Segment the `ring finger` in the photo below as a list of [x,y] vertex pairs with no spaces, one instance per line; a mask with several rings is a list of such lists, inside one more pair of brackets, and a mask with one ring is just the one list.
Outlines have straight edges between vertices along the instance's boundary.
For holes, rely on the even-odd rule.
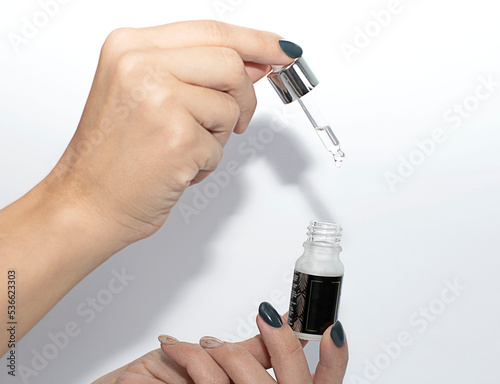
[[213,337],[206,336],[200,340],[200,344],[216,362],[227,374],[234,383],[243,384],[259,383],[260,384],[275,384],[276,382],[255,358],[251,355],[249,351],[240,345],[233,343],[227,343]]

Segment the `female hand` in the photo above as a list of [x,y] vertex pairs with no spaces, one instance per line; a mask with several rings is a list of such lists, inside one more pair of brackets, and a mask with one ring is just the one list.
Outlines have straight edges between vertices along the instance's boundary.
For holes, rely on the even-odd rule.
[[232,132],[241,133],[247,128],[256,106],[253,83],[270,71],[270,64],[286,64],[293,60],[280,49],[279,35],[211,21],[193,21],[141,29],[120,29],[113,32],[104,44],[93,85],[79,126],[68,148],[47,181],[59,196],[79,204],[96,217],[96,223],[106,223],[101,228],[107,231],[114,230],[112,238],[122,244],[129,244],[152,234],[161,227],[173,206],[187,187],[202,180],[216,168],[222,157],[222,149]]
[[162,353],[158,350],[154,351],[138,360],[97,380],[94,384],[106,384],[110,383],[131,384],[145,383],[149,384],[214,383],[227,383],[244,384],[248,383],[271,384],[276,382],[265,369],[273,368],[279,384],[341,384],[345,374],[348,358],[348,350],[342,325],[338,322],[326,330],[321,340],[320,349],[320,359],[315,373],[311,375],[303,350],[302,345],[286,322],[285,316],[281,318],[274,308],[268,303],[262,303],[257,318],[260,335],[239,343],[227,343],[211,337],[203,337],[198,345],[179,341],[171,336],[160,335]]
[[[200,181],[216,168],[222,156],[222,149],[232,132],[241,133],[246,129],[256,106],[253,84],[270,70],[270,64],[287,64],[293,60],[280,49],[279,35],[211,21],[194,21],[141,29],[119,29],[112,33],[105,42],[89,97],[77,130],[64,154],[52,172],[39,184],[19,200],[0,211],[0,272],[6,276],[8,270],[15,269],[23,278],[18,287],[23,294],[17,302],[17,310],[25,315],[16,335],[18,340],[43,317],[58,301],[84,277],[114,254],[131,243],[151,235],[162,225],[186,187]],[[0,355],[7,351],[7,332],[0,335]],[[0,312],[0,320],[8,320],[5,306]]]

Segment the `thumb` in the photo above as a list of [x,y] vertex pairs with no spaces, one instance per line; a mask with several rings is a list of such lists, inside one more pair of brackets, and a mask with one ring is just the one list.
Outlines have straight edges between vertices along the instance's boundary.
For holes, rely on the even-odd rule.
[[348,360],[348,348],[343,327],[339,320],[324,332],[320,344],[320,357],[313,380],[314,384],[341,384],[346,371]]
[[[252,338],[241,342],[235,343],[242,346],[249,351],[260,364],[266,369],[268,369],[272,367],[269,354],[265,344],[260,333]],[[287,312],[281,316],[283,323],[287,323],[288,316],[288,312]],[[307,344],[307,340],[299,340],[303,347]]]
[[244,62],[246,71],[250,78],[253,84],[254,83],[255,83],[262,78],[268,74],[271,70],[271,66],[263,64],[261,64],[250,62]]

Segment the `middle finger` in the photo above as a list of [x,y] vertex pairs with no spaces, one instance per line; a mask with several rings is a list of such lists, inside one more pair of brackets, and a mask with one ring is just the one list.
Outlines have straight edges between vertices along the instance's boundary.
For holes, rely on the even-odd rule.
[[227,374],[234,383],[243,384],[259,383],[260,384],[277,384],[274,380],[262,366],[250,353],[250,352],[240,345],[233,343],[227,343],[215,338],[206,336],[200,340],[200,344],[217,363]]
[[219,365],[210,357],[208,353],[201,348],[200,345],[182,342],[168,335],[162,335],[158,338],[161,343],[161,348],[167,356],[181,366],[185,368],[188,374],[195,384],[203,384],[209,382],[218,382],[223,383],[228,381],[227,376]]
[[240,116],[234,131],[240,134],[246,129],[255,110],[257,102],[252,82],[246,70],[243,60],[235,50],[225,47],[213,47],[191,47],[174,49],[163,51],[158,54],[166,56],[163,61],[170,72],[178,79],[184,82],[225,92],[234,97],[240,108]]

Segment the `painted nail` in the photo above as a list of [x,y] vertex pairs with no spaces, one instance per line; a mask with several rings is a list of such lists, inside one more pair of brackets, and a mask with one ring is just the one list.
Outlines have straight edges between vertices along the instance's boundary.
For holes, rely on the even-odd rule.
[[199,342],[202,347],[205,348],[211,349],[219,346],[223,344],[224,342],[214,337],[209,336],[205,336],[201,338]]
[[160,335],[158,338],[159,341],[163,344],[169,345],[173,345],[179,343],[179,340],[171,336],[167,335]]
[[283,324],[281,317],[275,309],[270,303],[266,302],[262,302],[259,307],[259,313],[260,315],[264,320],[267,324],[275,328],[280,328]]
[[302,48],[298,45],[294,43],[287,40],[279,40],[279,44],[282,51],[290,57],[294,59],[298,58],[302,56],[303,52]]
[[335,345],[339,348],[340,348],[344,345],[345,341],[345,335],[343,327],[340,321],[336,321],[331,330],[330,335]]

